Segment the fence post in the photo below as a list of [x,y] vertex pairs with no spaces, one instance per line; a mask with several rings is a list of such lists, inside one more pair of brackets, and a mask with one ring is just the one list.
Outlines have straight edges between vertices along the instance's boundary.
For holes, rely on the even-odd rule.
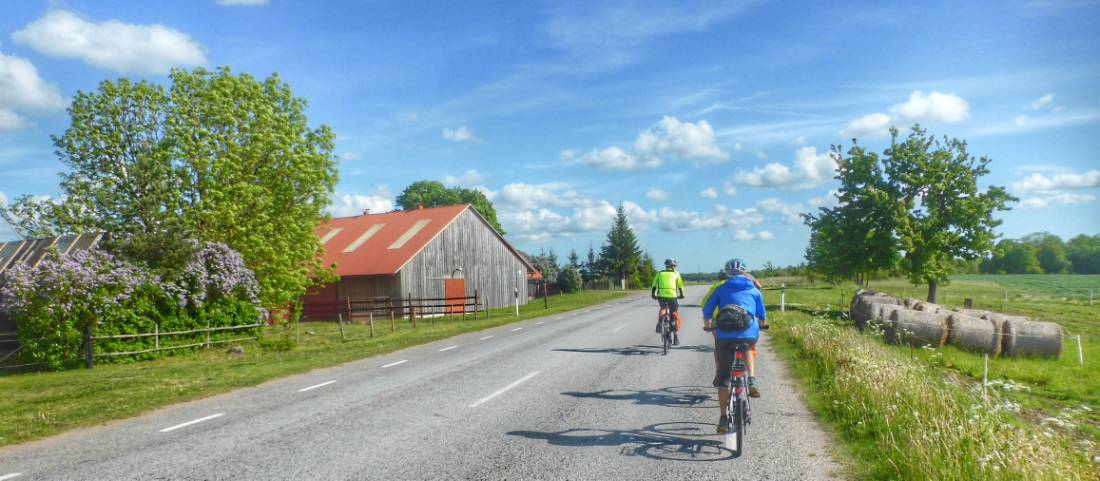
[[412,301],[411,292],[407,294],[407,304],[409,308],[410,316],[410,320],[413,328],[416,329],[416,315],[415,306],[413,306]]
[[544,309],[548,309],[548,297],[547,284],[545,281],[541,284],[543,285],[544,307]]
[[986,388],[987,384],[988,374],[988,360],[989,358],[988,353],[983,353],[983,370],[982,377],[983,399],[988,401]]
[[1093,289],[1091,288],[1089,288],[1089,306],[1092,306],[1093,304]]
[[1079,362],[1079,366],[1083,366],[1083,352],[1081,335],[1079,333],[1076,337]]
[[388,298],[387,301],[391,323],[391,334],[395,332],[395,312],[394,307],[392,302],[392,298]]
[[338,313],[338,322],[341,338],[342,341],[346,341],[344,328],[343,319],[342,313]]
[[374,331],[374,325],[373,312],[372,310],[369,314],[370,335],[373,338],[375,334]]
[[514,288],[515,311],[515,316],[518,317],[519,315],[519,309],[518,292],[518,288]]
[[781,291],[780,308],[781,308],[780,312],[785,312],[785,283],[781,284]]
[[479,313],[478,312],[480,309],[480,305],[479,294],[477,289],[475,289],[474,296],[475,303],[474,304],[474,320],[477,321]]
[[93,348],[91,336],[91,326],[89,325],[85,327],[83,336],[84,338],[85,362],[85,368],[89,369],[93,367]]
[[206,343],[205,347],[208,348],[210,347],[210,330],[209,330],[211,327],[209,317],[207,320],[207,330],[205,333]]
[[159,322],[156,322],[154,326],[154,332],[155,348],[156,352],[159,352]]

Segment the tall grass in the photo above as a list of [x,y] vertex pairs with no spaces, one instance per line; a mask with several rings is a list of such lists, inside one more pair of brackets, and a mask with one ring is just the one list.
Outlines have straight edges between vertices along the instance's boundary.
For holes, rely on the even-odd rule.
[[983,394],[980,384],[945,375],[918,357],[910,356],[824,316],[786,315],[772,331],[803,381],[809,383],[808,396],[816,412],[853,446],[861,478],[908,480],[1100,480],[1096,466],[1084,455],[1072,448],[1070,439],[1019,418],[1017,404],[1003,399],[996,391]]

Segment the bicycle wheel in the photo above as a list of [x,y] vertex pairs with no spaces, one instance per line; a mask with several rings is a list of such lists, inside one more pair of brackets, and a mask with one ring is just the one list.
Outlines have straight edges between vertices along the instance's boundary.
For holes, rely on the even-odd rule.
[[671,344],[671,337],[669,325],[667,319],[662,319],[661,326],[662,324],[663,355],[667,355]]
[[733,401],[733,414],[731,417],[731,432],[735,434],[736,440],[735,451],[739,457],[743,452],[743,445],[745,434],[746,408],[745,400],[739,398]]

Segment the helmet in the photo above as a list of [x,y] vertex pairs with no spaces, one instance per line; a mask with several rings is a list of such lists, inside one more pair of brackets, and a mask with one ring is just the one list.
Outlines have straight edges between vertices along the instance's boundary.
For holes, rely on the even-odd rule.
[[674,259],[668,258],[670,259],[665,259],[664,263],[665,267],[671,269],[671,268],[675,268],[677,265],[676,261]]
[[733,258],[726,263],[722,271],[731,277],[742,274],[748,270],[747,266],[743,260],[739,258]]

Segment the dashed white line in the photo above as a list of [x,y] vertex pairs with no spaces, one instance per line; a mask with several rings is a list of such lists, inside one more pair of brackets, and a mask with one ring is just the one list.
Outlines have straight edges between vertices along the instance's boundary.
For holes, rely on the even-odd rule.
[[534,377],[540,373],[538,370],[534,372],[530,373],[516,381],[468,406],[471,408],[475,408],[512,389],[518,386],[524,382]]
[[494,335],[490,335],[486,336],[479,339],[483,341],[490,339],[494,337]]
[[545,321],[540,321],[535,323],[536,325],[540,325],[545,324]]
[[10,473],[12,474],[0,475],[0,481],[2,481],[14,478],[21,475],[23,473]]
[[513,329],[510,331],[513,332],[519,331],[523,329],[522,327],[518,327]]
[[458,347],[459,347],[458,345],[455,345],[440,349],[439,352],[442,352],[457,348]]
[[623,324],[613,329],[612,332],[618,332],[627,326],[626,324]]
[[404,363],[408,361],[409,360],[401,360],[389,364],[383,365],[382,368],[387,368],[399,365]]
[[197,419],[166,428],[160,430],[162,433],[171,431],[192,425],[213,419],[220,417],[224,415],[224,413],[218,413],[212,415]]
[[326,386],[332,384],[336,382],[336,380],[331,380],[322,383],[304,388],[298,390],[299,393],[309,391],[318,388]]

